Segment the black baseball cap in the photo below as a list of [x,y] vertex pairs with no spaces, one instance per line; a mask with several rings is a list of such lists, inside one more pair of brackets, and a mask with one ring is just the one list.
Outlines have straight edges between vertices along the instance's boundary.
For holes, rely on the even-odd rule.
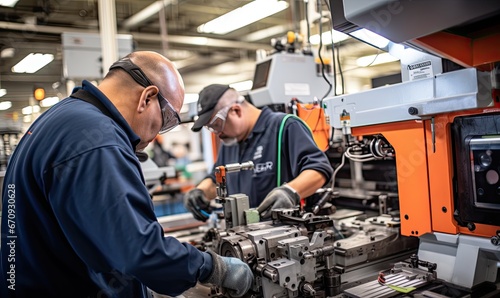
[[204,88],[199,94],[199,98],[197,103],[198,117],[193,126],[191,130],[196,132],[206,125],[210,119],[219,100],[226,91],[231,88],[227,85],[217,84],[213,84]]

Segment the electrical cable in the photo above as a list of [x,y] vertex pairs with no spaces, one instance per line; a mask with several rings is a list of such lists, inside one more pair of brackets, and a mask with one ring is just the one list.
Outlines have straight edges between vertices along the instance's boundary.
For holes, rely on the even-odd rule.
[[[334,65],[333,63],[334,69],[333,68],[335,81],[336,84],[336,78],[337,74],[335,60],[337,61],[341,83],[341,94],[345,94],[345,86],[343,73],[341,64],[340,59],[340,46],[338,46],[334,47],[333,36],[332,34],[332,51],[333,53],[336,49],[336,54],[332,53],[332,54],[334,58]],[[325,0],[326,5],[328,8],[330,12],[330,22],[332,30],[334,30],[334,23],[333,16],[328,0]],[[337,95],[336,91],[335,90],[335,95]]]
[[[336,57],[338,64],[339,72],[341,83],[341,94],[345,94],[345,86],[343,73],[341,64],[340,59],[340,50],[338,45],[336,48],[337,53]],[[336,74],[335,75],[336,77]]]
[[351,68],[343,71],[343,72],[347,72],[358,69],[368,67],[372,65],[376,60],[380,54],[381,52],[379,49],[378,51],[374,58],[368,65],[356,67]]
[[[328,0],[324,0],[327,7],[330,12],[330,16],[331,34],[332,56],[333,75],[334,95],[335,96],[337,96],[337,87],[336,68],[336,63],[335,46],[333,38],[333,32],[332,32],[334,28],[333,25],[333,16],[331,12],[330,6],[328,2]],[[339,68],[340,66],[340,60],[338,60]],[[338,48],[336,53],[338,54]],[[342,81],[343,83],[343,79],[342,77]],[[342,89],[343,91],[343,87],[342,85]],[[338,55],[337,58],[338,59]]]
[[332,88],[332,84],[328,79],[325,74],[325,65],[323,59],[321,55],[322,45],[323,47],[322,36],[323,30],[322,25],[322,21],[321,2],[317,0],[317,5],[318,13],[320,14],[319,21],[319,34],[320,38],[318,52],[318,56],[320,60],[321,64],[321,71],[323,79],[326,81],[329,86],[328,90],[327,91],[320,101],[321,106],[322,106],[322,102],[325,97],[331,92]]
[[336,175],[344,165],[345,163],[345,151],[344,154],[342,154],[341,162],[334,171],[331,179],[332,183],[331,182],[331,187],[332,193],[334,188],[335,182],[335,177]]

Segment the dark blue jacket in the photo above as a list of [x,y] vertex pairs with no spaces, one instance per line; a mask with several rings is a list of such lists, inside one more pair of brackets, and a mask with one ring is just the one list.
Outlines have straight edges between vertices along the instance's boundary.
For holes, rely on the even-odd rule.
[[140,164],[134,153],[139,139],[109,100],[95,87],[85,80],[82,87],[96,96],[110,111],[112,118],[104,115],[98,108],[82,100],[70,97],[63,100],[41,115],[33,124],[15,149],[7,169],[3,189],[0,288],[0,297],[145,297],[147,287],[159,292],[174,296],[195,285],[199,279],[206,279],[212,270],[212,261],[210,256],[188,244],[184,244],[171,237],[164,237],[163,230],[155,216],[151,199],[145,186]]
[[215,167],[232,163],[238,163],[253,161],[255,167],[253,171],[244,171],[228,173],[226,177],[227,181],[227,191],[229,195],[237,193],[248,194],[250,201],[250,207],[257,207],[269,192],[278,185],[291,181],[303,171],[309,169],[315,170],[323,174],[328,182],[333,174],[332,168],[326,156],[316,145],[309,129],[304,123],[295,117],[291,117],[286,120],[282,135],[281,145],[281,182],[277,182],[277,166],[278,134],[281,122],[285,115],[284,113],[275,113],[265,106],[262,111],[252,131],[247,139],[234,146],[221,146],[217,160],[209,177],[215,182]]

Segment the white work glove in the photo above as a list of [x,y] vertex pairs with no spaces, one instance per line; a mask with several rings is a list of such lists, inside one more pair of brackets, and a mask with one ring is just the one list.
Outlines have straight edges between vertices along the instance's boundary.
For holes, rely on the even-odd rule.
[[271,212],[273,209],[284,208],[291,208],[299,204],[300,200],[300,196],[293,188],[286,184],[275,188],[271,191],[257,208],[261,218],[266,219],[271,217]]
[[207,280],[199,282],[205,283],[209,283],[226,289],[232,297],[240,297],[247,293],[247,291],[251,288],[253,281],[253,274],[249,266],[238,258],[230,257],[225,257],[217,255],[214,251],[208,250],[207,252],[212,256],[213,266],[212,272]]
[[194,188],[186,193],[184,199],[184,204],[185,208],[193,214],[194,218],[200,221],[206,221],[209,217],[212,210],[210,205],[210,201],[206,198],[204,192],[200,189]]

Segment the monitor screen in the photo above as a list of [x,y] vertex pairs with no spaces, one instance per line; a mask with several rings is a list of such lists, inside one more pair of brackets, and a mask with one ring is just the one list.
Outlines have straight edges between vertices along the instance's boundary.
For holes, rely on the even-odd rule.
[[264,87],[267,85],[268,78],[269,76],[269,72],[271,64],[272,59],[268,60],[256,65],[256,67],[253,82],[252,90],[253,90]]

